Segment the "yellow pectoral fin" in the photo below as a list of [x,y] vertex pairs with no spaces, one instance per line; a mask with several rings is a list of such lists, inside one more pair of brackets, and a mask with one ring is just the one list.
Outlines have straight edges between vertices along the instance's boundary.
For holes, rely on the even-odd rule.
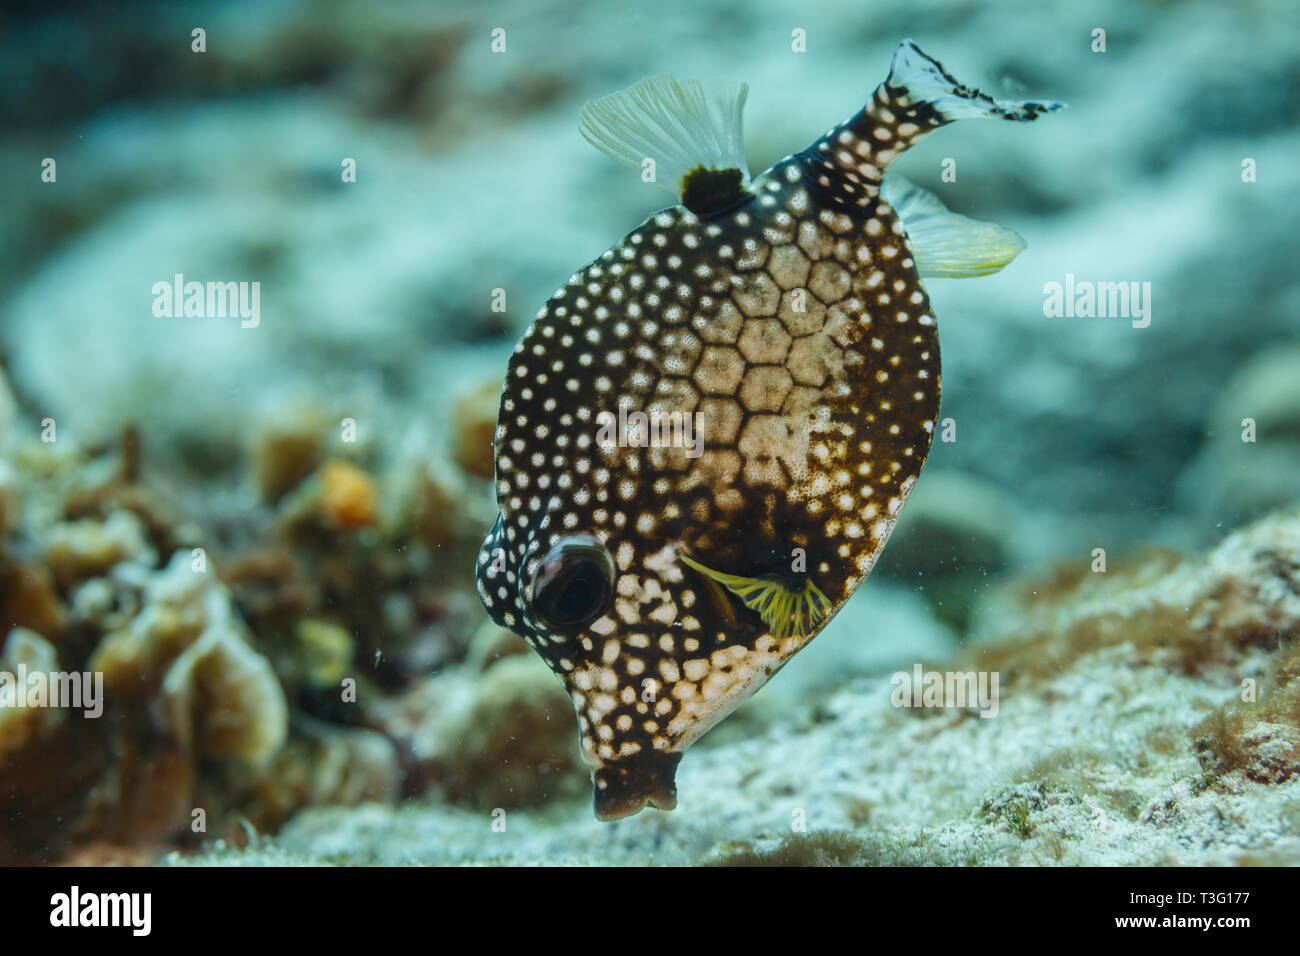
[[731,592],[748,608],[758,613],[775,638],[782,639],[789,636],[808,637],[828,618],[832,602],[808,579],[800,591],[794,591],[779,582],[718,572],[682,555],[680,560],[688,566],[722,585]]

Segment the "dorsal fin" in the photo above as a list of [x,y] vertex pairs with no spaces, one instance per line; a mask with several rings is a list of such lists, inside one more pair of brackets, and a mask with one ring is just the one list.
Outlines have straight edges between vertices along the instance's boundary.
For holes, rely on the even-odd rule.
[[1025,241],[1014,231],[991,222],[973,219],[950,211],[937,196],[905,179],[891,170],[884,175],[881,195],[896,211],[907,231],[917,271],[923,277],[973,277],[997,272],[1014,259],[1025,247]]
[[[741,198],[750,180],[743,145],[743,109],[749,88],[742,82],[679,80],[665,73],[643,79],[627,89],[588,102],[582,107],[580,129],[584,137],[601,151],[622,164],[643,171],[646,158],[655,160],[655,181],[684,199],[688,196],[688,180],[693,180],[694,193],[708,195],[707,204],[716,205]],[[701,174],[715,171],[724,175],[702,177],[706,188],[701,190]]]

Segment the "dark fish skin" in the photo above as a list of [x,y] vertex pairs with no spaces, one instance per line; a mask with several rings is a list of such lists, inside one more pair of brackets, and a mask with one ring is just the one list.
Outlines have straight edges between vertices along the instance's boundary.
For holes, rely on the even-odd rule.
[[[902,222],[879,195],[884,170],[900,152],[948,119],[888,80],[858,114],[756,178],[742,202],[704,216],[679,206],[659,212],[578,273],[549,300],[514,351],[504,384],[496,443],[496,483],[501,516],[483,544],[477,570],[480,596],[493,620],[521,635],[561,678],[577,709],[583,757],[593,769],[597,817],[616,820],[646,806],[675,807],[675,769],[685,749],[765,682],[820,630],[871,570],[926,459],[940,405],[940,354],[935,322]],[[579,629],[562,634],[538,617],[532,582],[550,548],[581,534],[604,546],[615,570],[609,610]],[[810,582],[830,603],[826,617],[782,633],[716,581],[681,558],[728,575],[785,583],[793,592]],[[599,447],[598,416],[620,405],[649,413],[696,413],[702,450],[694,459],[684,447]]]

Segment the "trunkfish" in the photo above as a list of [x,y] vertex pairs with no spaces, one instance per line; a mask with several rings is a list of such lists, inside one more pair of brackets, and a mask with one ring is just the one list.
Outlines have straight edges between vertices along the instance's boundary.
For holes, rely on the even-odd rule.
[[604,821],[677,805],[675,771],[686,748],[764,684],[821,630],[871,571],[926,460],[940,405],[940,342],[922,278],[978,276],[1000,270],[1025,246],[1013,231],[949,212],[937,197],[885,171],[903,151],[940,126],[965,117],[1033,121],[1062,103],[998,100],[959,83],[909,40],[894,55],[890,72],[862,109],[809,146],[751,179],[743,153],[742,112],[748,87],[653,77],[583,107],[580,132],[608,156],[653,176],[680,197],[578,272],[550,298],[514,350],[504,382],[495,441],[495,482],[500,514],[480,550],[476,570],[478,592],[492,620],[522,636],[561,679],[576,709],[583,758],[592,770],[596,816]]

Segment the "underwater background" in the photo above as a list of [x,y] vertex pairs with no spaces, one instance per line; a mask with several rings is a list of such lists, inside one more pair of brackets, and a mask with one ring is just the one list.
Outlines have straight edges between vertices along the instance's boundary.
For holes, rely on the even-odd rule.
[[[20,4],[3,14],[0,114],[0,668],[102,673],[103,713],[0,705],[0,863],[580,863],[1300,864],[1300,162],[1300,28],[1290,2],[905,3],[322,2]],[[517,637],[489,623],[473,587],[474,554],[495,517],[491,446],[504,367],[517,339],[555,287],[672,198],[589,147],[576,130],[581,103],[659,72],[747,81],[746,150],[754,172],[806,145],[865,102],[908,36],[959,78],[997,96],[1060,98],[1070,108],[1031,125],[956,123],[908,151],[898,168],[960,213],[1015,228],[1029,245],[1001,274],[973,280],[927,279],[944,355],[942,429],[876,571],[813,644],[683,759],[677,808],[606,825],[593,820],[572,707],[558,681]],[[893,705],[894,675],[917,668],[998,673],[998,712]],[[158,316],[155,286],[175,278],[259,283],[257,318]],[[1144,289],[1142,316],[1051,315],[1051,284],[1125,283]]]

